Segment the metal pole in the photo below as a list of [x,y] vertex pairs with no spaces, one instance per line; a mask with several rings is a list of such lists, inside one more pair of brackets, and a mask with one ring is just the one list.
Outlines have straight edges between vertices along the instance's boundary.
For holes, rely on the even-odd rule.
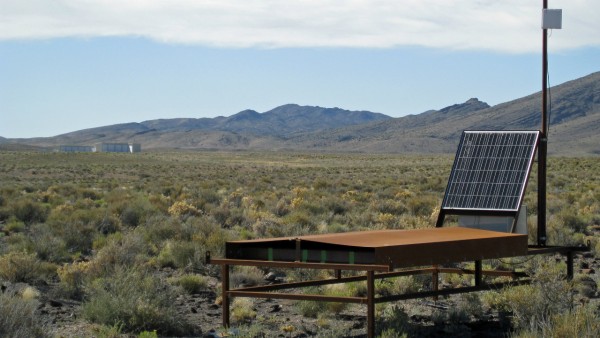
[[475,286],[479,287],[480,286],[482,285],[482,261],[480,260],[476,260],[475,263],[475,272],[474,276],[475,282]]
[[374,271],[368,271],[367,274],[367,334],[368,338],[375,338],[375,300],[374,279],[375,281],[374,275]]
[[[548,126],[547,113],[547,75],[548,71],[547,52],[547,29],[543,28],[542,43],[542,101],[541,132],[540,143],[538,149],[538,214],[537,239],[538,245],[542,246],[546,245],[546,187],[547,157]],[[543,10],[548,8],[548,0],[543,0]]]
[[[439,290],[439,272],[440,272],[438,264],[433,266],[434,269],[432,273],[432,289],[435,293],[436,292]],[[436,301],[438,300],[438,296],[437,295],[432,298]]]
[[222,283],[222,324],[225,328],[229,327],[230,321],[230,312],[229,314],[230,307],[229,300],[230,302],[229,295],[229,265],[224,264],[221,271]]
[[574,273],[573,266],[574,262],[573,251],[568,251],[566,255],[567,257],[567,278],[569,281],[573,280]]

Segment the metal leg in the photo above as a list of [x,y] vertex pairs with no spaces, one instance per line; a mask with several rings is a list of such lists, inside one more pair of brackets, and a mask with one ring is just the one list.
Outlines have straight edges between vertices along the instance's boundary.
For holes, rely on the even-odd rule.
[[566,255],[567,257],[567,278],[568,280],[572,280],[574,275],[573,265],[574,265],[573,253],[572,251],[568,251]]
[[474,274],[475,280],[475,286],[481,286],[482,284],[482,261],[480,260],[476,260],[475,263],[475,276]]
[[367,274],[367,334],[368,338],[375,338],[375,313],[374,309],[375,305],[374,298],[375,293],[374,286],[374,271],[368,271]]
[[335,278],[337,279],[341,279],[342,277],[341,270],[337,269],[335,271]]
[[229,309],[230,311],[229,286],[229,265],[224,264],[226,265],[222,265],[221,275],[222,279],[222,321],[223,327],[229,327],[230,321],[230,316]]
[[[439,269],[438,265],[434,265],[433,267],[434,269],[432,273],[432,289],[437,292],[439,289]],[[438,300],[438,296],[434,296],[433,298],[436,302]]]

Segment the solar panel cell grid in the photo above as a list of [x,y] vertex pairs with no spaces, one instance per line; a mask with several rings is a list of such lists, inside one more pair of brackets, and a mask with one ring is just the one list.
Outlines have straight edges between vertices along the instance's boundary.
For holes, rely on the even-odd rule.
[[518,211],[535,152],[539,131],[514,132],[510,131],[480,131],[474,132],[468,131],[463,134],[449,181],[443,203],[442,209]]

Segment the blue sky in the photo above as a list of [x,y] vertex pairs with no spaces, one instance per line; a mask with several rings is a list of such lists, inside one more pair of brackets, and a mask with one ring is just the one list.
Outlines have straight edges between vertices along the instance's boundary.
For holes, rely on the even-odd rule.
[[[0,107],[0,136],[11,138],[51,136],[92,127],[163,118],[229,116],[247,108],[262,112],[287,103],[379,112],[396,117],[445,107],[475,97],[494,106],[541,90],[541,36],[540,21],[541,1],[429,0],[314,1],[233,0],[211,1],[174,0],[55,0],[0,0]],[[550,8],[563,8],[563,30],[553,30],[549,39],[551,85],[559,84],[600,70],[600,24],[594,14],[600,12],[599,1],[550,0]]]

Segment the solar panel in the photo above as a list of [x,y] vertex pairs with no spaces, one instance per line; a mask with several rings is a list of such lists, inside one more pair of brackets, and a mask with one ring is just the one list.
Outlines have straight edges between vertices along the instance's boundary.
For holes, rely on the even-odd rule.
[[442,205],[442,209],[449,214],[453,211],[482,211],[517,212],[520,206],[529,174],[533,161],[540,131],[465,131],[462,136],[451,173]]

